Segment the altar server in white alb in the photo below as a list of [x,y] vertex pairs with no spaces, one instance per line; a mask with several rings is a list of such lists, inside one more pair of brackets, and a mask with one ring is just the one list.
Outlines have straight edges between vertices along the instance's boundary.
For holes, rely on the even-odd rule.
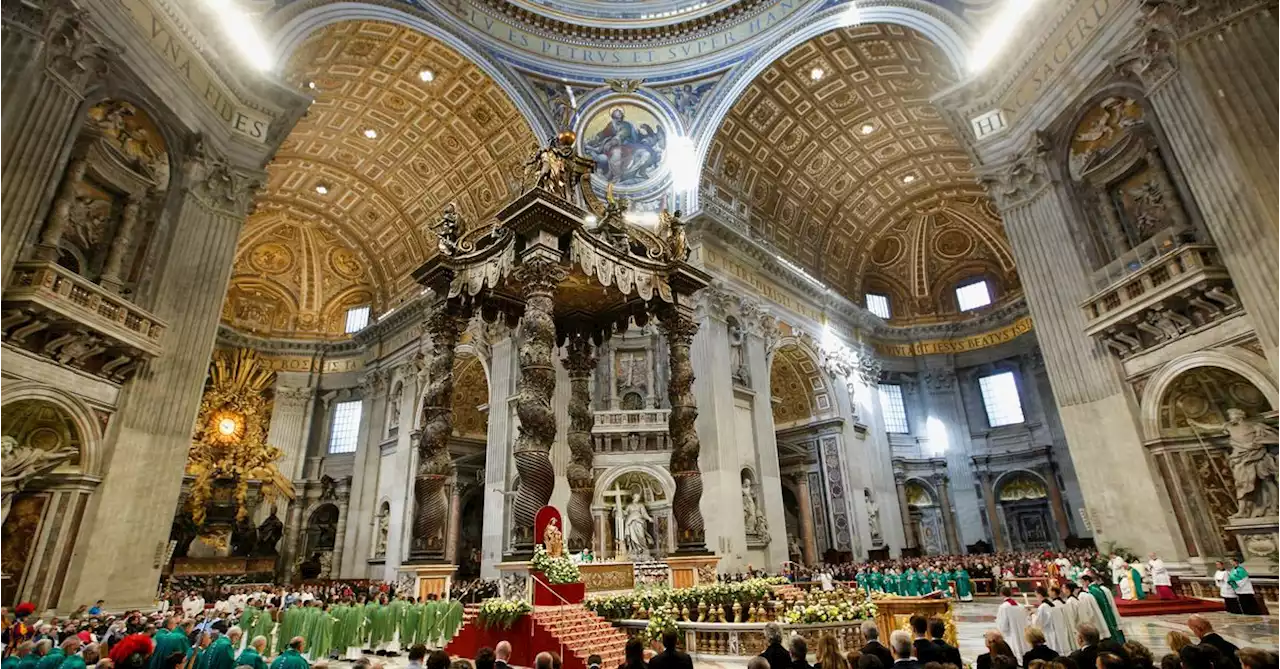
[[1081,624],[1088,623],[1096,627],[1099,631],[1101,638],[1109,638],[1109,629],[1096,602],[1090,594],[1081,590],[1075,583],[1067,582],[1064,586],[1069,594],[1067,598],[1067,604],[1073,610],[1077,630]]
[[1054,587],[1049,591],[1053,597],[1054,608],[1050,611],[1061,634],[1061,642],[1066,650],[1058,649],[1061,654],[1066,655],[1078,648],[1075,631],[1078,625],[1075,616],[1075,612],[1068,604],[1063,595],[1062,588]]
[[1038,599],[1038,604],[1031,618],[1033,624],[1041,629],[1045,638],[1045,644],[1059,654],[1065,654],[1070,651],[1068,644],[1064,642],[1060,625],[1060,616],[1055,614],[1054,610],[1056,606],[1045,586],[1038,586],[1035,591]]
[[1242,613],[1235,590],[1229,582],[1230,571],[1226,569],[1224,562],[1220,560],[1216,562],[1216,571],[1214,575],[1214,580],[1220,591],[1220,595],[1224,602],[1227,612],[1233,614],[1238,614]]
[[998,608],[996,620],[997,629],[1001,633],[1013,652],[1015,658],[1021,658],[1028,649],[1025,639],[1025,630],[1028,625],[1028,617],[1024,608],[1013,599],[1011,587],[1005,586],[1000,589],[1000,594],[1004,598]]
[[1172,582],[1168,571],[1163,562],[1155,552],[1150,552],[1147,567],[1152,579],[1153,584],[1158,598],[1163,600],[1170,599],[1177,599],[1172,587]]

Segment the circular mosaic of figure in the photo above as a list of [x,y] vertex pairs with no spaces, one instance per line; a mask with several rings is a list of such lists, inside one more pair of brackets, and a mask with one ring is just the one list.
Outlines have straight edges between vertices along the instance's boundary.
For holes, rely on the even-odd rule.
[[1247,406],[1261,406],[1266,404],[1265,399],[1260,391],[1251,383],[1240,381],[1231,384],[1229,388],[1230,395],[1238,402]]
[[934,249],[941,256],[948,259],[960,258],[966,255],[972,250],[973,244],[971,237],[959,230],[952,229],[943,232],[936,237],[934,243]]
[[899,238],[890,236],[882,239],[872,248],[871,258],[872,262],[878,265],[885,266],[890,265],[898,261],[901,257],[904,250],[904,246]]
[[363,267],[355,256],[349,249],[338,246],[330,249],[329,256],[329,266],[338,274],[350,280],[359,280],[363,274]]
[[253,248],[250,254],[250,262],[254,268],[265,274],[283,274],[290,270],[294,263],[293,252],[286,246],[277,242],[265,242]]

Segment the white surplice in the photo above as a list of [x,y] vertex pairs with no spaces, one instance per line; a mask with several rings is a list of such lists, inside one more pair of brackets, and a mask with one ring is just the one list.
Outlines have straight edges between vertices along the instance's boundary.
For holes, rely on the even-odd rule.
[[1102,613],[1101,609],[1091,593],[1082,589],[1078,594],[1079,605],[1078,609],[1079,619],[1081,624],[1088,622],[1094,625],[1098,630],[1101,639],[1108,639],[1111,635],[1110,630]]
[[1024,608],[1011,599],[1006,599],[1000,604],[997,612],[996,623],[997,628],[1019,660],[1028,649],[1024,636],[1025,630],[1028,625],[1028,617]]

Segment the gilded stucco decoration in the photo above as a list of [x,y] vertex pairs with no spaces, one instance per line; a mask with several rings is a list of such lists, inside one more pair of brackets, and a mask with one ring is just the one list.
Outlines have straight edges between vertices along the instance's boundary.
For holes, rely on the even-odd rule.
[[[375,315],[419,291],[408,274],[439,249],[433,226],[447,203],[454,202],[467,228],[457,232],[465,238],[475,226],[492,226],[492,216],[518,185],[523,161],[537,144],[531,129],[506,94],[483,71],[446,45],[412,29],[376,21],[345,21],[322,27],[297,46],[284,70],[287,79],[316,99],[285,140],[268,168],[268,183],[260,194],[238,251],[237,278],[228,302],[258,301],[264,310],[292,309],[300,314],[305,305],[293,303],[288,291],[269,285],[278,279],[250,264],[252,252],[263,226],[284,218],[295,229],[340,242],[342,256],[336,264],[351,270],[344,275],[329,258],[317,258],[310,286],[299,288],[308,299],[317,285],[333,285],[329,299],[361,283],[368,290]],[[315,308],[310,330],[298,323],[271,324],[274,331],[287,330],[304,337],[334,336],[323,309]],[[309,309],[324,304],[311,299]]]
[[831,407],[830,395],[820,369],[811,357],[797,345],[781,347],[774,355],[771,364],[770,390],[773,397],[773,412],[775,424],[782,425],[807,421],[828,411]]
[[702,197],[712,211],[723,212],[816,277],[858,301],[865,290],[890,291],[895,320],[930,320],[954,310],[951,281],[977,274],[994,280],[998,296],[1019,292],[1013,258],[999,218],[975,176],[971,162],[930,98],[958,79],[943,53],[922,34],[896,25],[872,24],[834,30],[800,45],[768,67],[735,102],[712,141],[702,185]]
[[453,430],[456,435],[464,437],[474,437],[483,439],[487,433],[488,414],[482,407],[488,408],[489,395],[486,375],[480,358],[473,356],[459,356],[454,366],[454,381],[452,393],[453,421]]
[[83,445],[80,432],[73,418],[58,406],[46,401],[34,399],[27,399],[5,404],[0,411],[0,421],[3,425],[3,436],[14,438],[18,445],[50,452],[69,450],[73,452],[61,467],[76,469],[81,463]]
[[908,506],[918,508],[926,508],[936,506],[936,502],[931,492],[917,482],[909,481],[904,485],[904,494]]
[[293,484],[277,467],[276,462],[283,457],[282,451],[266,442],[273,400],[269,395],[276,375],[249,349],[216,351],[210,366],[209,377],[197,416],[185,473],[192,478],[187,504],[195,524],[201,525],[215,497],[215,484],[228,481],[238,521],[248,516],[247,497],[250,481],[261,481],[263,498],[269,502],[281,496],[293,498]]
[[127,101],[107,100],[95,105],[88,110],[86,128],[99,134],[103,144],[111,149],[121,161],[134,170],[147,177],[163,190],[168,184],[170,167],[166,147],[161,133],[146,113]]
[[343,238],[329,229],[293,219],[281,212],[251,217],[241,235],[232,277],[222,315],[223,321],[239,330],[266,336],[333,338],[344,336],[346,310],[352,307],[384,302],[385,296],[377,293],[365,263],[356,249],[359,242]]
[[1043,499],[1048,498],[1048,491],[1043,481],[1032,475],[1024,473],[1017,473],[1012,475],[1001,484],[998,497],[1001,502],[1010,502]]

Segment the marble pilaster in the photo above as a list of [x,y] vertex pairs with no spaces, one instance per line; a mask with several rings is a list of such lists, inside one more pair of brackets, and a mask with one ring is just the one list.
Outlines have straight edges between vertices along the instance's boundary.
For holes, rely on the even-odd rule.
[[338,533],[339,542],[351,548],[341,552],[335,551],[333,564],[341,578],[358,578],[367,575],[367,561],[371,557],[373,524],[369,521],[376,515],[380,473],[381,439],[386,419],[389,372],[384,369],[374,369],[364,376],[361,384],[362,406],[357,449],[354,455],[352,484],[349,497],[340,519],[344,529]]
[[54,2],[44,7],[43,17],[28,15],[14,22],[14,13],[33,9],[16,2],[5,5],[4,55],[8,58],[4,70],[3,120],[0,135],[0,180],[5,185],[0,200],[0,217],[5,223],[0,233],[1,279],[7,282],[9,272],[32,229],[42,220],[49,204],[48,193],[58,180],[81,120],[76,117],[88,86],[106,73],[112,50],[103,39],[92,33],[84,16],[67,2]]
[[743,566],[741,556],[745,553],[746,539],[741,520],[743,513],[740,493],[740,472],[734,426],[733,382],[730,373],[728,334],[725,321],[707,314],[700,317],[698,334],[694,337],[690,356],[696,381],[693,386],[698,408],[698,416],[695,424],[700,440],[704,444],[699,461],[702,472],[702,487],[701,510],[704,518],[711,519],[706,530],[706,543],[710,549],[722,554],[722,568],[733,569]]
[[[964,411],[954,370],[949,361],[947,367],[925,370],[920,388],[925,397],[928,414],[926,429],[933,455],[947,459],[947,467],[954,484],[951,488],[955,507],[955,517],[960,521],[956,530],[960,546],[972,544],[985,536],[979,519],[978,510],[981,502],[976,495],[968,445],[970,432],[967,413]],[[947,443],[938,448],[932,442],[941,436]]]
[[1280,73],[1275,56],[1278,44],[1274,2],[1251,0],[1199,4],[1195,12],[1185,12],[1184,3],[1162,0],[1154,2],[1142,21],[1143,32],[1139,43],[1120,60],[1146,84],[1150,101],[1166,133],[1177,161],[1250,318],[1274,373],[1277,366],[1277,334],[1280,297],[1280,257],[1277,240],[1280,218],[1276,204],[1280,191],[1277,179],[1277,79]]
[[761,501],[770,531],[770,543],[766,550],[768,567],[773,567],[789,559],[782,492],[782,478],[777,453],[776,433],[773,426],[771,397],[762,381],[769,378],[769,367],[764,339],[753,333],[745,341],[746,355],[750,378],[760,380],[751,401],[754,441],[752,445],[757,464],[757,472]]
[[1070,534],[1070,526],[1063,501],[1063,497],[1056,474],[1052,467],[1044,467],[1040,473],[1047,482],[1050,510],[1060,539],[1065,544],[1065,540]]
[[500,575],[495,565],[501,561],[506,549],[507,493],[510,484],[512,432],[514,428],[512,417],[516,359],[515,337],[506,336],[492,342],[489,383],[489,405],[485,467],[484,510],[482,534],[482,554],[481,577],[496,578]]
[[1079,306],[1092,292],[1092,284],[1074,234],[1078,227],[1071,218],[1076,210],[1062,182],[1062,165],[1053,162],[1038,137],[1026,150],[987,179],[992,196],[1000,211],[1025,290],[1071,457],[1091,518],[1098,518],[1093,528],[1099,545],[1108,540],[1120,541],[1139,553],[1153,550],[1167,556],[1181,555],[1172,538],[1178,534],[1147,461],[1131,401],[1121,383],[1115,359],[1085,332],[1085,314]]
[[278,466],[279,470],[292,481],[302,478],[302,468],[306,446],[308,442],[312,415],[315,405],[315,387],[293,387],[281,385],[278,376],[271,419],[268,430],[268,442],[282,450],[283,456]]
[[935,481],[944,522],[949,550],[953,554],[959,554],[963,552],[963,547],[958,538],[956,516],[952,508],[949,475],[939,475]]
[[913,549],[917,547],[917,539],[916,534],[913,530],[910,509],[907,500],[905,488],[906,476],[902,473],[895,473],[896,492],[899,509],[900,522],[904,536],[904,546],[908,549]]
[[818,553],[815,532],[815,526],[811,501],[811,494],[807,472],[801,471],[794,475],[799,507],[798,514],[800,516],[802,548],[805,565],[817,565]]
[[167,542],[172,518],[170,510],[176,508],[195,417],[197,413],[239,233],[253,193],[260,181],[260,174],[236,168],[213,156],[205,155],[188,161],[183,170],[187,177],[181,205],[174,222],[173,243],[158,272],[158,288],[154,312],[169,323],[162,342],[164,352],[126,390],[121,410],[113,420],[119,425],[106,476],[87,513],[85,540],[93,549],[77,557],[69,572],[66,591],[70,601],[105,599],[124,609],[151,606],[160,569],[153,556]]
[[993,483],[993,475],[985,471],[981,476],[981,487],[987,516],[990,527],[992,543],[994,551],[999,552],[1006,550],[1006,545],[1004,540],[1002,523],[1000,510],[995,498]]

